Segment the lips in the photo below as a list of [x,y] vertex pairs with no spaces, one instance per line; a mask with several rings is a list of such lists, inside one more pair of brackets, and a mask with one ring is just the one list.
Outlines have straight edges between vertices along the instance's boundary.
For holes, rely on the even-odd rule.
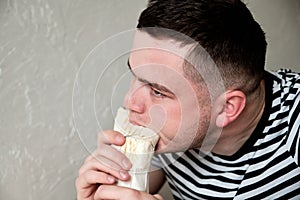
[[146,127],[145,123],[140,122],[143,120],[138,120],[138,117],[133,116],[130,112],[129,117],[129,122],[134,125],[139,126]]
[[134,121],[130,118],[129,117],[129,122],[134,125],[139,126],[143,126],[141,124],[135,121]]

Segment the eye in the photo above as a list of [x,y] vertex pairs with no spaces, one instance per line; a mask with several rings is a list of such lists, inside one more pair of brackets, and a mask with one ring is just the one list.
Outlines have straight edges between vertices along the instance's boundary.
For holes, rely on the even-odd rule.
[[162,98],[167,96],[158,90],[152,87],[151,88],[152,92],[154,96]]

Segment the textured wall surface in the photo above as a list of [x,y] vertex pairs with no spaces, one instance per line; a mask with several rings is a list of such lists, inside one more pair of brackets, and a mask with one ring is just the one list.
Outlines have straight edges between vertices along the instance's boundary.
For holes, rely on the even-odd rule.
[[268,44],[267,57],[266,67],[269,69],[289,68],[299,72],[300,70],[300,37],[299,39],[300,31],[300,1],[298,0],[245,0],[248,4],[248,6],[252,12],[255,18],[260,24],[265,31]]
[[[88,153],[82,144],[75,130],[72,115],[72,94],[75,77],[78,70],[85,57],[98,43],[111,36],[124,30],[135,27],[138,14],[145,5],[145,1],[137,0],[124,1],[120,0],[0,0],[0,121],[0,199],[12,200],[29,199],[37,200],[46,199],[66,200],[76,198],[74,182],[79,167]],[[98,130],[94,130],[96,137]]]
[[[74,123],[72,108],[72,94],[77,72],[88,53],[100,42],[113,35],[125,30],[135,27],[138,14],[145,5],[146,0],[4,0],[0,0],[0,199],[13,200],[29,200],[52,199],[63,200],[76,198],[74,183],[77,171],[88,152],[78,136]],[[289,67],[300,72],[300,38],[300,0],[248,0],[249,7],[253,10],[255,17],[266,31],[269,44],[267,66],[270,70],[282,67]],[[110,99],[104,99],[106,95],[112,96],[105,83],[101,83],[103,87],[96,99],[105,102],[96,112],[101,114],[108,111],[102,106],[109,104]],[[119,76],[114,72],[108,72],[108,76],[112,78]],[[92,129],[95,135],[91,141],[96,143],[97,130]],[[108,119],[104,126],[111,124]],[[78,111],[85,111],[83,107]]]

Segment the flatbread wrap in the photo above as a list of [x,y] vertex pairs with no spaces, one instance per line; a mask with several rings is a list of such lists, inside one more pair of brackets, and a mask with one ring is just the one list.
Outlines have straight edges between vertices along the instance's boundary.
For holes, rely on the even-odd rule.
[[124,181],[118,180],[117,185],[131,188],[142,191],[148,191],[148,174],[150,166],[151,161],[154,153],[155,146],[159,138],[159,137],[155,132],[148,128],[131,124],[128,117],[129,111],[121,107],[118,109],[116,117],[115,116],[114,130],[119,132],[123,134],[126,138],[126,143],[122,146],[115,146],[116,148],[127,156],[132,163],[132,167],[129,172],[132,178],[128,181]]

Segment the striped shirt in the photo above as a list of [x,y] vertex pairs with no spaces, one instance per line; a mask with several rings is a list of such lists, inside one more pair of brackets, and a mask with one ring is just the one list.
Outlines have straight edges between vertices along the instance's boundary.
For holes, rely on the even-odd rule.
[[152,164],[157,167],[162,167],[164,171],[173,194],[174,199],[233,199],[237,200],[254,199],[300,199],[300,132],[299,128],[300,120],[300,74],[294,73],[288,70],[281,70],[274,72],[265,72],[266,95],[265,110],[255,130],[245,144],[233,156],[223,156],[212,153],[202,156],[200,151],[196,149],[192,149],[182,153],[174,153],[160,154],[155,156]]

